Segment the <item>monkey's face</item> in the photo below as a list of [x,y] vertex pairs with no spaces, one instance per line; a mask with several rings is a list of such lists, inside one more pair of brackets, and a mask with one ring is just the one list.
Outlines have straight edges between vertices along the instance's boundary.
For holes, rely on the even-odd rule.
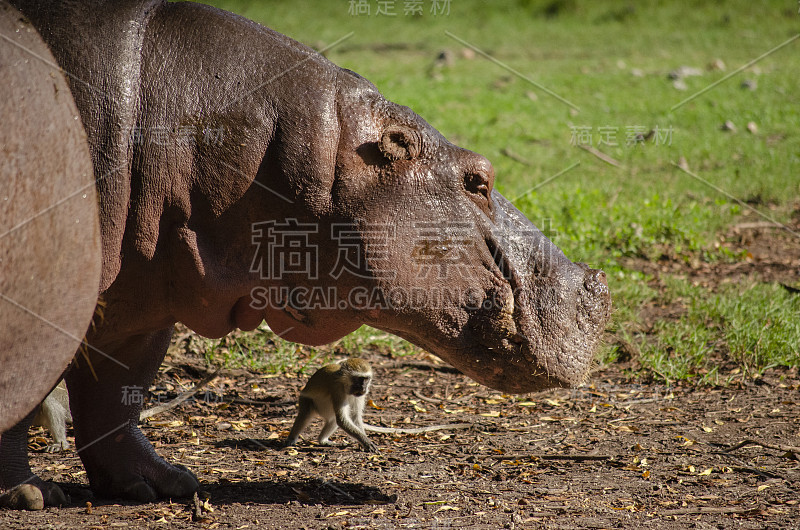
[[354,396],[360,397],[366,395],[369,389],[371,377],[367,376],[352,376],[351,383],[350,394]]

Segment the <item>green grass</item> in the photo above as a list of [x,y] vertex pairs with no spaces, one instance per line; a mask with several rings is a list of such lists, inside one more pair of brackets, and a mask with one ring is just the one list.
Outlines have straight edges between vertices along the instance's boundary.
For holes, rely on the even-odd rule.
[[[733,362],[749,372],[776,365],[800,365],[797,296],[751,276],[744,285],[693,286],[683,275],[663,274],[659,281],[630,269],[631,260],[655,263],[664,259],[691,267],[708,263],[735,263],[746,259],[747,250],[724,238],[729,227],[744,219],[742,201],[784,223],[798,207],[800,192],[800,61],[799,39],[676,109],[675,105],[800,32],[800,17],[796,1],[751,2],[747,1],[581,2],[574,0],[452,1],[449,16],[433,15],[426,0],[422,16],[403,16],[403,2],[395,2],[396,17],[376,16],[377,2],[370,2],[373,16],[349,16],[349,2],[222,0],[210,3],[253,19],[318,49],[353,31],[353,36],[327,53],[334,62],[365,75],[391,100],[408,105],[454,142],[485,155],[495,164],[498,188],[538,225],[543,226],[569,257],[606,269],[616,310],[609,330],[618,337],[637,344],[643,369],[667,380],[686,379],[719,382],[719,367]],[[297,356],[296,347],[262,334],[243,334],[223,340],[213,358],[235,359],[261,367],[251,353],[269,348],[278,370],[308,357],[375,348],[402,354],[414,351],[408,344],[365,327],[333,347]],[[647,338],[636,332],[643,304],[680,296],[687,310],[683,317],[659,322]],[[445,30],[469,42],[580,108],[578,112],[529,82],[482,57],[465,58],[462,45],[445,34]],[[591,127],[590,144],[619,162],[618,168],[575,146],[571,136],[580,127]],[[703,75],[685,78],[687,90],[677,90],[666,74],[682,65],[700,68]],[[638,145],[626,145],[627,131],[636,127],[666,131]],[[616,132],[617,145],[600,145],[601,130]],[[612,362],[618,346],[612,341],[599,356]],[[454,57],[450,65],[437,65],[436,57],[445,50]],[[538,184],[578,162],[577,166],[540,188]],[[717,59],[725,62],[725,71],[706,68]],[[727,119],[736,124],[736,132],[719,129]],[[682,157],[695,177],[675,166]],[[744,79],[757,83],[755,91],[741,87]],[[745,129],[751,120],[758,126],[754,134]]]
[[718,358],[721,350],[727,367],[745,375],[762,373],[764,369],[776,366],[795,366],[800,358],[800,318],[800,298],[779,285],[753,282],[743,285],[723,285],[716,294],[709,296],[707,290],[672,280],[673,286],[668,292],[673,300],[679,299],[688,305],[687,312],[676,321],[661,321],[656,324],[655,340],[643,344],[641,361],[665,379],[672,380],[698,377],[704,382],[721,383]]
[[263,324],[254,332],[235,332],[219,340],[207,339],[199,337],[191,343],[193,349],[200,352],[209,364],[231,368],[245,368],[258,372],[269,374],[275,374],[292,372],[301,375],[310,375],[316,368],[344,356],[357,356],[366,351],[383,353],[393,357],[402,357],[420,351],[405,340],[369,327],[364,326],[338,341],[323,347],[309,347],[283,340]]

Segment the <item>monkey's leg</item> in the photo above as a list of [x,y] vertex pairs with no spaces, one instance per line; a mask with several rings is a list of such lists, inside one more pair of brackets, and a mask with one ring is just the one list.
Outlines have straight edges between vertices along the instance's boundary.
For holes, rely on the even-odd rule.
[[41,414],[38,418],[42,425],[46,427],[54,439],[54,443],[47,446],[46,452],[58,452],[68,449],[70,444],[67,439],[66,432],[66,425],[68,412],[55,396],[51,394],[46,398],[41,407]]
[[354,409],[353,413],[359,417],[355,423],[344,409],[338,408],[336,411],[336,421],[339,427],[340,427],[351,436],[357,440],[365,451],[372,452],[378,452],[378,446],[368,438],[363,427],[360,411]]
[[322,445],[333,445],[329,440],[330,436],[335,432],[338,427],[337,422],[335,417],[331,418],[325,418],[325,423],[318,437],[318,443]]
[[313,400],[300,396],[298,404],[298,414],[293,426],[285,443],[286,446],[292,446],[296,444],[302,431],[306,428],[313,419],[314,413]]

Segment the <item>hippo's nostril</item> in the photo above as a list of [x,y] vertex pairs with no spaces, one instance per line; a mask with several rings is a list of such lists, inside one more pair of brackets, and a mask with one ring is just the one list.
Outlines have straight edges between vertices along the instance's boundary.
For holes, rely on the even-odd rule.
[[482,195],[485,200],[488,201],[491,192],[489,179],[487,175],[483,173],[470,172],[465,175],[464,183],[465,181],[465,189],[469,192],[475,194]]

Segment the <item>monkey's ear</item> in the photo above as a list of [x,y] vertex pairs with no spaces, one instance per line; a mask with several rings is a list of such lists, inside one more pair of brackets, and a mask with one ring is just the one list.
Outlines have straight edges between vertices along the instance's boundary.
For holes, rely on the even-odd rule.
[[412,159],[418,157],[421,151],[422,144],[422,140],[418,131],[407,126],[394,124],[389,126],[384,129],[379,145],[379,149],[384,156],[391,161],[403,159]]

